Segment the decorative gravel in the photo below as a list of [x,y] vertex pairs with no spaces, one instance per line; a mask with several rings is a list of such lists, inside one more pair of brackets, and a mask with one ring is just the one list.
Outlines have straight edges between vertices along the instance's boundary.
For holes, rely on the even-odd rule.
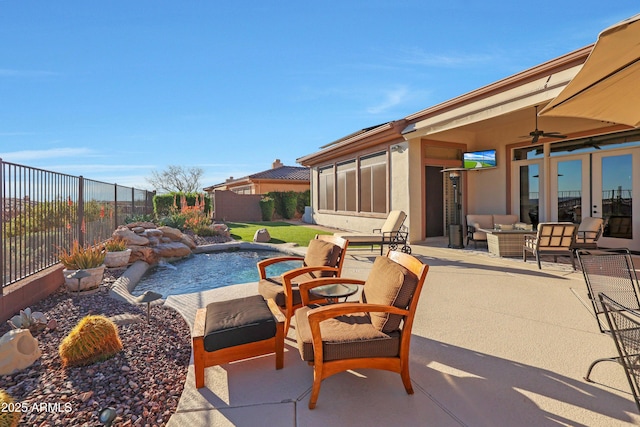
[[[14,374],[0,377],[0,388],[5,389],[24,410],[19,424],[26,426],[100,426],[98,415],[102,408],[113,407],[118,414],[113,426],[164,426],[175,411],[184,386],[191,353],[190,328],[177,312],[163,306],[152,306],[149,325],[146,318],[146,306],[140,307],[110,298],[105,289],[92,295],[76,296],[70,293],[62,286],[56,293],[32,306],[32,310],[43,312],[48,318],[57,320],[57,326],[54,330],[46,329],[36,336],[43,355],[32,366]],[[101,314],[109,317],[118,316],[135,322],[118,322],[119,335],[124,349],[110,359],[84,367],[63,368],[58,352],[59,343],[83,317],[90,314]],[[6,323],[0,326],[0,336],[10,329]]]

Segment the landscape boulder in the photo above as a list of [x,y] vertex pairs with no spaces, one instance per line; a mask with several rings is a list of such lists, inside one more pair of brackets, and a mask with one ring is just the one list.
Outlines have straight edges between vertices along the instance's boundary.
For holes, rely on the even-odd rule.
[[115,237],[119,237],[127,241],[127,244],[130,245],[144,246],[149,244],[149,240],[145,237],[135,233],[135,232],[130,229],[126,227],[120,227],[114,231],[113,236]]
[[42,354],[38,346],[38,341],[32,335],[28,329],[13,329],[0,337],[0,375],[6,375],[26,368],[35,362]]
[[255,232],[253,240],[254,242],[265,243],[269,242],[271,240],[271,236],[266,228],[261,228],[263,229],[259,229]]
[[177,242],[172,242],[170,243],[162,243],[153,248],[153,251],[161,258],[180,258],[188,256],[191,254],[191,249],[183,243]]

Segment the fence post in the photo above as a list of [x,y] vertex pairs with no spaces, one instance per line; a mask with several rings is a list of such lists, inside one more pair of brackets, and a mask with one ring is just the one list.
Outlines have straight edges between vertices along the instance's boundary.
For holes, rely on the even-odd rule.
[[117,228],[118,220],[118,206],[117,189],[118,185],[114,183],[114,224],[112,224],[113,228]]
[[133,186],[131,189],[131,214],[130,212],[131,217],[135,216],[136,215],[135,208],[135,189]]
[[78,239],[80,246],[85,246],[85,227],[83,226],[84,222],[84,179],[82,175],[79,176],[78,187],[77,216]]

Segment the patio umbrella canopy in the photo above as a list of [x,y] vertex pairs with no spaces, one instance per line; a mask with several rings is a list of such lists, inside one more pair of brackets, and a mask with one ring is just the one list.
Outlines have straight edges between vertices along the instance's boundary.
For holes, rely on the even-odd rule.
[[604,121],[636,127],[640,126],[640,110],[636,101],[640,98],[640,13],[602,31],[593,49],[582,68],[558,96],[554,99],[540,112],[539,116],[577,117]]

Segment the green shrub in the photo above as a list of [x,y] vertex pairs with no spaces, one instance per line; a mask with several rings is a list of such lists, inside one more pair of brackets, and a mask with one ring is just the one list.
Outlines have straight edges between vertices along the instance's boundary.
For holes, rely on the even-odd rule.
[[155,222],[156,218],[155,219],[154,215],[148,214],[137,214],[135,215],[127,216],[124,221],[126,225],[127,224],[128,224],[136,222]]
[[298,193],[296,210],[299,214],[303,215],[305,211],[305,207],[310,205],[310,190],[306,190],[306,191]]
[[298,201],[298,197],[296,192],[291,191],[283,194],[283,201],[282,212],[281,214],[283,218],[288,219],[293,218],[295,214]]
[[176,228],[183,231],[187,218],[186,214],[179,213],[173,213],[163,217],[158,220],[158,224],[162,226],[166,226]]
[[310,189],[303,192],[296,192],[292,191],[286,192],[270,192],[265,195],[274,200],[274,209],[276,214],[285,219],[290,219],[294,217],[296,212],[304,214],[305,206],[310,206]]
[[262,214],[262,221],[271,221],[273,216],[274,210],[274,205],[275,203],[273,198],[266,197],[261,199],[259,203]]

